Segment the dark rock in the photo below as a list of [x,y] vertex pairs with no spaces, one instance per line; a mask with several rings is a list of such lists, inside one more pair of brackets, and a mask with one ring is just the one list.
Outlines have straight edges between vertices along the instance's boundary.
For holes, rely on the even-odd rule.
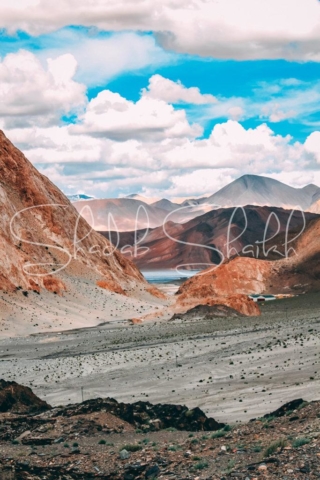
[[264,418],[267,418],[271,416],[277,417],[281,417],[286,415],[287,413],[296,409],[302,404],[304,403],[304,399],[296,399],[285,404],[278,409],[271,413],[265,415]]
[[123,480],[134,480],[135,478],[135,476],[129,473],[125,473],[123,477]]
[[35,445],[39,446],[44,445],[49,445],[53,444],[54,440],[53,438],[41,437],[26,437],[21,440],[21,442],[22,444],[27,445]]
[[148,478],[153,477],[159,474],[160,473],[160,469],[158,465],[155,465],[151,467],[145,472],[145,478]]
[[147,466],[148,465],[144,464],[137,463],[135,464],[130,464],[125,467],[126,473],[131,474],[134,476],[134,477],[139,475],[144,472]]
[[300,417],[298,416],[293,416],[289,418],[289,421],[295,421],[300,419]]
[[212,418],[208,418],[200,408],[188,409],[188,407],[182,405],[164,404],[153,404],[141,401],[131,404],[119,403],[115,400],[111,398],[104,399],[98,398],[99,399],[88,400],[80,404],[73,405],[69,405],[62,410],[55,412],[54,416],[73,416],[97,412],[103,410],[116,416],[138,428],[144,429],[146,426],[151,431],[172,427],[179,430],[198,431],[214,431],[223,428],[225,424],[219,423]]
[[51,409],[51,406],[36,396],[29,387],[22,386],[15,382],[8,382],[0,378],[0,412],[26,413],[30,413],[41,412]]

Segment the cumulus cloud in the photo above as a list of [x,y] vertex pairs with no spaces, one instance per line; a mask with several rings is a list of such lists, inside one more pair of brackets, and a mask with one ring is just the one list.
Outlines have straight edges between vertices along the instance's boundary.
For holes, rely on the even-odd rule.
[[73,80],[77,65],[73,56],[69,54],[62,55],[55,59],[48,59],[45,68],[36,56],[27,51],[20,51],[14,54],[8,54],[0,63],[0,115],[6,119],[6,126],[21,123],[28,124],[32,123],[41,124],[59,121],[59,117],[64,113],[68,113],[74,109],[86,105],[86,87]]
[[162,100],[168,103],[176,104],[181,103],[185,103],[199,105],[208,104],[217,102],[217,98],[210,94],[202,94],[199,89],[196,87],[185,88],[180,81],[176,82],[157,74],[150,77],[148,87],[142,91],[144,97],[152,98]]
[[99,137],[104,137],[119,141],[124,141],[129,139],[160,140],[165,138],[184,137],[194,137],[202,135],[202,129],[198,124],[190,125],[188,121],[184,110],[176,110],[170,105],[161,100],[157,100],[152,98],[143,97],[136,102],[129,101],[117,93],[114,93],[108,90],[104,90],[98,94],[95,98],[90,101],[84,114],[79,117],[80,123],[70,127],[70,132],[74,134],[86,134]]
[[218,58],[251,59],[265,59],[284,58],[289,60],[320,61],[320,6],[318,0],[249,0],[163,0],[150,1],[146,0],[108,0],[97,0],[93,3],[85,0],[57,0],[48,6],[46,0],[25,0],[17,2],[9,2],[5,0],[0,4],[0,27],[5,28],[12,32],[19,30],[23,30],[35,35],[44,32],[52,31],[67,25],[77,25],[93,26],[110,31],[131,30],[154,31],[163,47],[174,51]]
[[[239,122],[230,121],[215,125],[208,139],[175,136],[159,139],[146,138],[124,139],[120,142],[105,136],[93,136],[86,133],[70,133],[70,127],[38,127],[10,130],[5,133],[19,146],[36,166],[66,192],[73,193],[81,191],[100,197],[116,196],[137,191],[153,196],[179,196],[202,195],[213,192],[225,184],[245,173],[266,174],[296,184],[303,178],[318,181],[317,164],[320,160],[319,141],[320,132],[315,132],[308,137],[305,143],[293,142],[290,136],[276,135],[270,128],[263,124],[253,129],[245,129]],[[120,96],[117,107],[120,115],[126,116],[126,110],[121,107],[123,101]]]
[[312,155],[313,155],[317,162],[318,163],[320,163],[320,133],[319,131],[315,131],[306,139],[305,146],[306,151]]

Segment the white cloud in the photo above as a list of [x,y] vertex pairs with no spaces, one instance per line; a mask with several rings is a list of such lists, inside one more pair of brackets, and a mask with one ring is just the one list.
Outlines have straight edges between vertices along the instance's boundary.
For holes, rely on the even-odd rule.
[[24,30],[34,34],[52,31],[67,25],[79,25],[92,26],[111,31],[129,30],[152,31],[158,33],[158,39],[165,48],[180,52],[219,58],[252,59],[284,58],[290,60],[307,60],[320,61],[320,6],[318,0],[244,0],[166,0],[156,0],[152,2],[145,0],[96,0],[92,3],[85,0],[57,0],[50,4],[50,9],[46,0],[10,2],[6,0],[0,3],[0,27],[9,29],[9,31]]
[[157,74],[151,77],[147,88],[142,91],[144,97],[152,98],[165,101],[165,102],[175,104],[181,103],[186,103],[198,105],[208,104],[217,102],[217,100],[212,94],[201,94],[199,88],[195,87],[186,88],[180,81],[176,82]]
[[[69,54],[47,60],[44,66],[32,53],[22,51],[8,55],[0,63],[0,124],[13,142],[19,146],[36,166],[68,193],[83,191],[96,196],[116,196],[134,191],[150,192],[154,196],[162,195],[177,196],[202,195],[218,188],[228,181],[245,173],[277,175],[287,175],[294,182],[300,172],[307,172],[315,178],[320,158],[320,132],[315,132],[308,137],[304,144],[292,141],[290,136],[276,135],[265,123],[255,128],[244,128],[238,121],[239,117],[246,116],[252,107],[239,99],[229,99],[215,103],[215,97],[205,95],[196,88],[189,88],[160,76],[151,77],[148,89],[141,92],[141,98],[136,101],[131,101],[109,90],[104,90],[88,102],[85,93],[85,87],[73,80],[77,64],[73,56]],[[234,119],[215,125],[209,137],[201,139],[202,127],[189,121],[185,109],[173,105],[180,102],[193,103],[208,111],[208,118],[225,115]],[[264,116],[284,116],[304,100],[309,105],[318,88],[314,87],[302,92],[296,103],[293,89],[280,103],[267,102]],[[76,124],[64,125],[58,122],[62,111],[68,113],[75,109],[78,115]],[[261,99],[254,107],[259,112],[263,103]],[[296,87],[295,82],[290,81],[289,89]]]
[[66,50],[77,60],[78,66],[76,74],[76,79],[90,87],[91,86],[96,87],[105,83],[116,76],[127,72],[139,70],[151,66],[155,68],[169,62],[172,55],[167,52],[157,45],[154,38],[149,35],[142,35],[131,32],[127,32],[117,33],[106,37],[104,36],[100,37],[96,31],[91,35],[87,35],[83,31],[71,30],[64,30],[56,33],[54,39],[57,44],[55,48],[46,48],[38,53],[39,57],[44,60],[50,57],[54,58],[60,55]]
[[[293,143],[290,136],[277,135],[269,128],[263,124],[253,129],[246,129],[234,120],[214,126],[209,139],[178,137],[171,131],[171,137],[156,139],[142,137],[119,142],[103,136],[92,136],[84,133],[71,135],[68,127],[33,128],[17,129],[7,131],[9,138],[20,147],[31,161],[65,191],[71,193],[82,191],[100,197],[116,196],[139,191],[152,196],[180,196],[201,195],[213,192],[223,185],[245,173],[263,174],[284,180],[294,185],[299,183],[302,178],[320,183],[317,163],[320,159],[320,132],[315,132],[309,136],[304,144],[297,142]],[[123,100],[121,96],[118,103],[118,114],[126,117],[127,111],[121,107]],[[115,125],[119,129],[119,119]]]
[[244,116],[244,112],[245,113],[243,108],[239,106],[233,106],[235,107],[230,107],[228,110],[229,117],[234,120],[239,120]]
[[305,148],[307,152],[314,156],[317,162],[320,163],[320,132],[316,131],[311,134],[306,140],[305,144]]
[[178,52],[196,54],[218,58],[231,58],[240,60],[249,59],[267,59],[284,58],[289,60],[320,61],[320,6],[318,0],[306,0],[302,2],[298,0],[241,0],[202,0],[193,2],[190,1],[189,8],[179,8],[171,15],[169,28],[164,32],[159,32],[159,38],[164,47]]
[[[195,197],[201,195],[212,194],[228,183],[230,183],[234,178],[235,171],[232,169],[218,168],[212,169],[201,169],[180,175],[174,175],[171,179],[171,184],[165,193],[169,198],[177,196],[182,196]],[[163,196],[165,192],[158,191],[159,195]],[[145,194],[152,190],[149,187]]]
[[184,137],[194,137],[202,135],[202,128],[198,125],[190,125],[188,121],[184,110],[176,110],[170,105],[162,101],[147,97],[143,97],[135,103],[127,100],[117,93],[114,93],[108,90],[104,90],[89,102],[85,113],[79,117],[80,123],[70,127],[70,132],[74,134],[88,134],[93,136],[109,138],[114,140],[121,141],[130,139],[157,140],[161,140],[165,138]]
[[74,81],[73,77],[76,70],[77,64],[73,56],[69,54],[62,55],[54,60],[48,59],[45,69],[33,53],[22,50],[17,53],[7,55],[0,63],[0,114],[6,121],[6,125],[37,123],[46,124],[58,120],[62,113],[69,113],[72,109],[84,106],[86,102],[85,86]]
[[208,139],[198,140],[187,139],[175,145],[171,144],[170,149],[162,153],[162,167],[186,169],[219,168],[231,168],[252,173],[259,173],[261,169],[275,171],[280,168],[289,169],[298,162],[303,168],[302,146],[298,143],[291,145],[291,136],[276,135],[267,125],[263,124],[254,129],[246,129],[239,123],[231,120],[224,123],[215,125]]

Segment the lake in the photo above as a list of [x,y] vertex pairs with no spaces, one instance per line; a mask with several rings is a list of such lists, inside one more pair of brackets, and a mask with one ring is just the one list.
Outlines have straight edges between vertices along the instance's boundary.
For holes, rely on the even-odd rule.
[[186,280],[194,275],[200,271],[198,270],[190,270],[178,271],[174,269],[166,269],[162,270],[154,270],[146,271],[142,270],[142,272],[147,281],[154,284],[168,283],[180,280]]

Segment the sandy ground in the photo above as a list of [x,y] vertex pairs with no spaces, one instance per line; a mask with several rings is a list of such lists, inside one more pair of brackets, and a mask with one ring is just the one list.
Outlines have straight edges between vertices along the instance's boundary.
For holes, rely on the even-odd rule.
[[120,401],[132,402],[141,399],[152,402],[183,403],[190,407],[199,406],[208,414],[220,421],[227,422],[244,421],[271,411],[287,401],[302,397],[306,400],[320,399],[319,381],[320,377],[319,359],[320,353],[320,295],[309,295],[272,302],[262,306],[262,316],[257,318],[240,318],[165,322],[161,321],[132,326],[121,320],[98,327],[65,332],[40,334],[23,338],[10,338],[0,341],[0,378],[16,381],[32,387],[36,394],[54,405],[82,401],[81,386],[85,399],[97,397],[113,397]]
[[68,289],[61,296],[43,290],[40,294],[30,291],[26,298],[21,291],[11,294],[0,291],[0,338],[16,336],[24,336],[40,332],[54,332],[77,328],[83,328],[96,326],[104,322],[111,322],[124,320],[126,324],[129,319],[143,317],[147,315],[164,318],[170,318],[171,314],[166,312],[166,307],[174,300],[165,301],[152,295],[138,287],[127,296],[120,295],[97,287],[95,278],[67,278],[61,277]]

